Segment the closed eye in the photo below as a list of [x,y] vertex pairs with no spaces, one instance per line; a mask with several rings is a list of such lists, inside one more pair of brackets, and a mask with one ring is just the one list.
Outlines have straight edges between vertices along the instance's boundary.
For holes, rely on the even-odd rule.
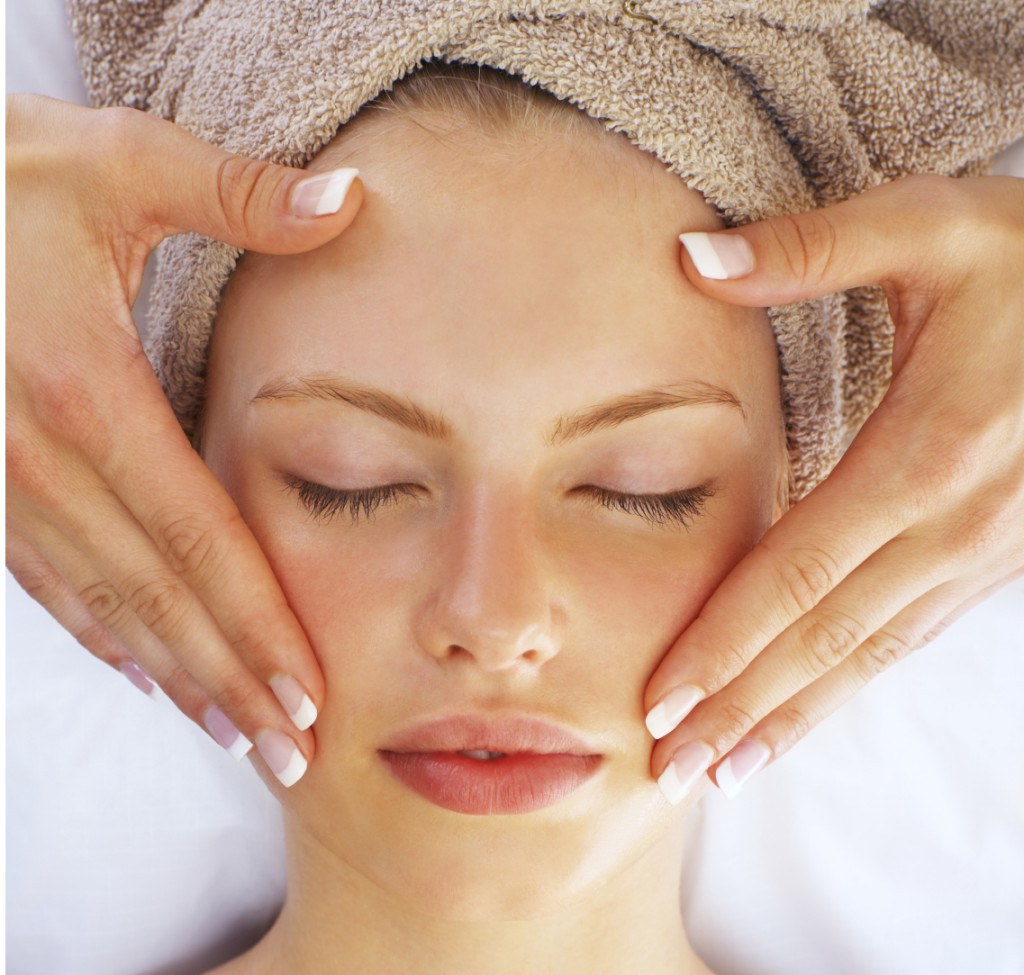
[[[715,492],[707,485],[665,493],[631,494],[588,485],[575,489],[592,503],[637,516],[656,527],[674,524],[688,527],[694,519],[704,512],[706,502]],[[370,516],[381,506],[395,504],[403,497],[417,494],[423,489],[411,484],[392,484],[360,489],[335,489],[290,475],[284,475],[283,480],[287,488],[297,493],[300,502],[315,520],[326,522],[348,510],[352,524]]]
[[348,510],[353,525],[362,517],[369,517],[380,505],[396,503],[400,496],[418,493],[417,486],[409,484],[397,484],[350,490],[331,488],[290,475],[285,475],[283,479],[286,486],[297,493],[300,503],[304,505],[315,520],[328,522],[336,515]]
[[693,488],[662,493],[636,494],[617,492],[591,485],[580,489],[595,502],[609,508],[636,515],[656,527],[661,527],[670,522],[687,527],[704,512],[707,500],[715,493],[708,485],[701,485]]

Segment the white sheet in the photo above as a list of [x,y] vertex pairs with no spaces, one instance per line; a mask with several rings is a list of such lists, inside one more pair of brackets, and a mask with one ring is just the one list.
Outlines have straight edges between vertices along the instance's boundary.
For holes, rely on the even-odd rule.
[[[773,767],[756,776],[733,801],[711,790],[697,813],[693,861],[681,894],[690,940],[719,975],[1023,975],[1024,963],[1024,579],[968,614],[926,649],[882,675]],[[279,809],[247,761],[237,764],[164,698],[154,703],[84,651],[7,577],[7,972],[21,975],[192,975],[239,953],[272,922],[284,894],[284,861]],[[39,91],[84,102],[60,0],[9,0],[8,13],[8,91]],[[996,170],[1024,176],[1024,141]]]

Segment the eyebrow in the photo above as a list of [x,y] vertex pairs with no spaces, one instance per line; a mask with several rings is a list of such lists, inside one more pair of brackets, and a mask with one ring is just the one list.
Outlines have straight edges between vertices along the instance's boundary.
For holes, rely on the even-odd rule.
[[[455,436],[455,428],[440,414],[429,411],[410,400],[374,386],[335,376],[308,376],[271,380],[263,385],[250,402],[265,400],[324,400],[340,402],[375,415],[428,438],[440,441],[451,441]],[[699,380],[642,389],[618,396],[559,418],[547,439],[548,446],[562,445],[601,429],[606,429],[654,412],[686,406],[723,405],[737,409],[746,419],[746,413],[740,400],[727,389]]]

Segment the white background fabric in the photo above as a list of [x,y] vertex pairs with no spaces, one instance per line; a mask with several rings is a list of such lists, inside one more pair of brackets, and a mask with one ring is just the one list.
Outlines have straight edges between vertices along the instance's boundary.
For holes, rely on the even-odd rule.
[[[886,672],[732,800],[711,789],[695,815],[692,858],[680,895],[692,943],[718,975],[1024,975],[1024,579],[1005,589],[963,618],[929,647]],[[7,972],[22,975],[192,975],[239,953],[271,923],[284,895],[284,865],[280,810],[246,760],[238,764],[163,697],[153,702],[83,650],[7,576]],[[61,0],[8,0],[7,91],[35,91],[85,103]],[[1024,176],[1024,141],[1003,155],[996,171]]]

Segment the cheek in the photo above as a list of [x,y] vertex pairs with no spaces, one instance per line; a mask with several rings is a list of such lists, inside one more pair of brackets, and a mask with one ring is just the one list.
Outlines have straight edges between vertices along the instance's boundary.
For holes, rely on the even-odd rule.
[[379,663],[384,647],[409,648],[408,623],[415,589],[429,573],[429,562],[420,547],[405,534],[389,541],[381,538],[379,533],[324,527],[312,530],[305,524],[298,530],[266,524],[256,534],[291,606],[307,633],[326,673],[344,657],[373,653]]
[[625,665],[643,674],[644,681],[681,632],[690,624],[719,583],[755,544],[770,524],[771,507],[754,488],[745,488],[717,506],[689,531],[670,536],[657,531],[628,541],[612,536],[591,538],[586,543],[562,548],[564,578],[571,594],[571,610],[576,638],[589,652],[616,658],[608,671],[622,679]]

